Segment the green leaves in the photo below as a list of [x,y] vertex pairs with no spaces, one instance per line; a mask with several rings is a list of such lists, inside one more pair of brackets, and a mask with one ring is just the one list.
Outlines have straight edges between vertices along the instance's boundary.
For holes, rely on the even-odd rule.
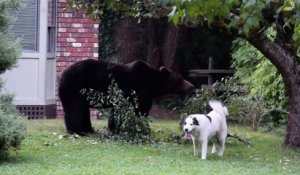
[[239,23],[241,24],[242,28],[240,31],[247,36],[249,35],[252,30],[259,30],[261,26],[260,27],[260,23],[263,19],[262,14],[262,10],[268,5],[258,0],[251,0],[249,1],[244,1],[241,6],[240,15],[240,19]]
[[12,33],[9,30],[15,19],[13,14],[20,6],[20,5],[19,1],[15,0],[1,0],[0,3],[0,73],[2,73],[6,70],[11,68],[16,64],[17,60],[19,57],[21,48],[20,45],[20,41],[16,39]]
[[117,135],[111,135],[111,139],[114,139],[129,142],[133,142],[137,143],[147,141],[151,132],[148,120],[145,116],[137,115],[136,112],[138,109],[138,99],[137,94],[133,91],[131,92],[129,97],[125,96],[122,90],[118,86],[116,82],[113,79],[108,88],[107,92],[103,93],[92,89],[85,89],[81,90],[81,93],[86,96],[87,100],[89,101],[91,105],[98,109],[99,111],[103,111],[103,108],[112,107],[111,113],[108,120],[113,120],[115,126],[116,131],[115,131]]
[[234,0],[223,2],[224,1],[214,0],[206,1],[208,0],[203,0],[179,1],[177,0],[172,2],[172,5],[176,6],[177,10],[172,17],[173,17],[173,22],[176,24],[183,22],[185,18],[193,20],[203,20],[207,22],[209,24],[216,21],[220,20],[222,21],[230,15],[230,11],[233,5],[234,5],[238,2]]
[[285,89],[282,77],[270,61],[265,58],[258,50],[245,41],[242,40],[237,43],[236,47],[233,52],[232,57],[233,61],[232,66],[236,71],[234,75],[240,78],[243,83],[249,86],[250,90],[250,95],[255,97],[259,96],[266,100],[269,105],[279,106],[286,109],[288,99],[286,95]]
[[2,89],[2,82],[0,82],[0,92],[2,95],[0,95],[0,160],[2,160],[7,157],[10,149],[14,149],[18,148],[25,137],[26,125],[26,123],[24,119],[19,114],[15,107],[12,103],[13,97],[12,95],[3,95]]
[[[184,18],[181,18],[185,15],[184,12],[185,11],[176,11],[178,12],[174,11],[174,13],[170,13],[169,16],[174,24],[176,25],[182,23],[182,19]],[[175,8],[174,10],[176,10]]]
[[295,4],[295,8],[294,12],[295,10],[294,19],[294,30],[293,39],[295,43],[294,44],[296,50],[298,55],[300,54],[300,2],[298,1],[296,1]]
[[242,30],[244,34],[249,35],[249,34],[252,28],[253,29],[257,29],[255,28],[259,27],[259,20],[258,18],[254,16],[249,16],[251,17],[247,17],[244,23]]
[[181,3],[174,1],[173,4],[177,7],[177,11],[172,16],[174,24],[182,23],[183,19],[201,20],[209,25],[214,24],[218,27],[230,29],[231,28],[238,29],[241,34],[249,35],[252,30],[259,29],[262,18],[262,11],[267,5],[265,1],[253,0],[246,0],[242,2],[236,0],[226,1],[212,0],[208,1],[204,0],[199,0],[195,1],[181,1]]
[[296,25],[298,26],[295,26],[294,30],[293,39],[295,42],[296,48],[298,55],[300,52],[300,24]]

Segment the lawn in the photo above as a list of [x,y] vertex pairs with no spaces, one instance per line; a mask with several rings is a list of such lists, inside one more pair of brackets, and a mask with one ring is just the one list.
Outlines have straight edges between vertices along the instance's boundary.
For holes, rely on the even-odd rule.
[[[175,175],[180,174],[184,175],[199,174],[226,174],[230,175],[255,174],[263,175],[272,174],[299,174],[300,170],[300,151],[284,149],[282,146],[283,141],[283,137],[268,133],[258,132],[252,132],[249,128],[234,125],[229,127],[231,133],[236,133],[242,136],[249,138],[253,146],[249,148],[242,143],[228,138],[224,156],[220,157],[209,154],[207,161],[193,156],[192,144],[190,142],[182,144],[161,142],[156,144],[136,145],[100,140],[97,136],[76,138],[65,134],[64,125],[62,120],[28,120],[28,132],[20,150],[11,152],[10,157],[7,161],[0,163],[0,175],[42,175],[46,174],[53,175],[63,175],[61,174],[80,175],[100,174],[107,175],[114,174],[139,175],[143,174],[150,175],[170,174]],[[181,133],[179,129],[177,121],[155,121],[150,125],[156,133],[161,134],[161,137]],[[106,121],[100,120],[94,120],[92,124],[98,128],[102,128],[106,125]]]

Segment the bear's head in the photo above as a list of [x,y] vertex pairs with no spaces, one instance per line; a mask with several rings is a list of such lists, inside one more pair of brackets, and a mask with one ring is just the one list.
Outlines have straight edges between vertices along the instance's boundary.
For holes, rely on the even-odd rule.
[[164,95],[168,94],[169,95],[173,94],[175,95],[179,95],[182,101],[184,101],[193,93],[195,88],[194,87],[191,83],[186,80],[180,75],[164,67],[160,67],[159,72],[160,76],[160,95]]

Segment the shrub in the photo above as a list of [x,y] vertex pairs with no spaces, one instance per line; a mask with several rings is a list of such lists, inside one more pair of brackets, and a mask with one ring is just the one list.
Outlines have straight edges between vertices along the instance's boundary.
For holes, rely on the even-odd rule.
[[[10,149],[14,149],[19,147],[21,143],[24,138],[26,127],[25,122],[22,118],[18,113],[16,109],[12,104],[13,96],[9,95],[4,95],[1,91],[2,86],[2,82],[0,79],[0,159],[6,158]],[[10,32],[10,28],[15,18],[14,12],[15,12],[20,8],[20,4],[19,0],[1,0],[0,3],[0,74],[7,70],[15,66],[18,58],[19,58],[21,48],[20,44],[20,40],[16,39],[16,37]]]
[[[235,47],[232,54],[232,66],[235,70],[235,75],[242,83],[247,85],[249,89],[249,95],[253,97],[262,97],[267,104],[283,110],[287,110],[288,106],[288,99],[282,77],[277,70],[273,64],[266,58],[255,48],[250,44],[244,40],[239,39],[235,41]],[[280,118],[287,118],[284,115]],[[277,115],[282,115],[282,113],[277,113]],[[269,32],[272,34],[272,31]]]
[[278,114],[282,115],[287,113],[281,108],[274,105],[270,105],[264,97],[266,97],[258,92],[256,96],[251,95],[251,88],[246,84],[242,83],[238,77],[232,77],[215,83],[213,87],[214,94],[219,94],[218,98],[223,99],[227,105],[229,109],[229,115],[228,120],[235,121],[239,123],[246,124],[250,124],[253,130],[255,131],[263,124],[267,124],[278,125],[282,120],[278,118]]
[[207,113],[211,110],[208,105],[208,101],[212,99],[217,99],[221,100],[223,104],[227,106],[229,110],[229,115],[226,119],[230,122],[235,122],[237,123],[250,125],[255,132],[259,126],[267,124],[271,126],[276,126],[284,121],[280,115],[286,115],[286,111],[281,108],[274,105],[269,105],[263,95],[252,96],[251,93],[250,87],[242,82],[238,77],[229,77],[215,83],[210,90],[206,90],[202,89],[197,91],[196,96],[192,97],[186,102],[185,106],[177,109],[178,112],[182,114]]
[[149,137],[151,132],[148,120],[145,116],[137,115],[138,105],[137,104],[137,96],[134,91],[132,91],[130,97],[125,97],[122,90],[117,85],[113,79],[111,85],[109,85],[107,93],[98,92],[92,89],[84,89],[80,92],[87,96],[87,100],[100,111],[105,107],[113,105],[110,113],[109,120],[113,120],[114,125],[115,129],[114,133],[110,133],[110,139],[122,140],[128,142],[136,142],[138,143],[142,141],[146,141]]
[[21,143],[25,136],[26,126],[25,120],[19,115],[16,109],[12,104],[12,99],[13,99],[11,95],[1,95],[0,98],[0,160],[1,160],[7,157],[10,149],[15,149],[19,147]]
[[256,132],[258,128],[261,124],[266,122],[268,120],[267,119],[263,117],[268,113],[268,109],[265,107],[264,102],[262,99],[251,98],[247,97],[239,97],[235,98],[232,98],[228,107],[231,112],[230,114],[230,118],[234,120],[236,120],[240,123],[249,124],[251,124],[251,128]]
[[208,107],[207,105],[209,100],[210,100],[215,96],[213,91],[202,89],[197,89],[194,96],[189,98],[184,105],[184,106],[178,107],[177,106],[176,111],[181,114],[187,114],[204,113],[208,111]]
[[1,0],[0,3],[0,56],[0,73],[2,73],[6,70],[11,68],[15,66],[19,57],[21,49],[20,44],[20,40],[15,38],[14,35],[9,31],[10,27],[14,21],[15,17],[13,13],[17,11],[18,8],[20,8],[20,2],[17,0]]

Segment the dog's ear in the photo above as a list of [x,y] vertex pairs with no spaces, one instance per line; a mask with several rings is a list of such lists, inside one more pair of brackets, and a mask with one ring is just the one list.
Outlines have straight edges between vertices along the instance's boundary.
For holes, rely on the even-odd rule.
[[195,116],[193,119],[193,125],[199,125],[199,123],[197,119],[196,118]]

